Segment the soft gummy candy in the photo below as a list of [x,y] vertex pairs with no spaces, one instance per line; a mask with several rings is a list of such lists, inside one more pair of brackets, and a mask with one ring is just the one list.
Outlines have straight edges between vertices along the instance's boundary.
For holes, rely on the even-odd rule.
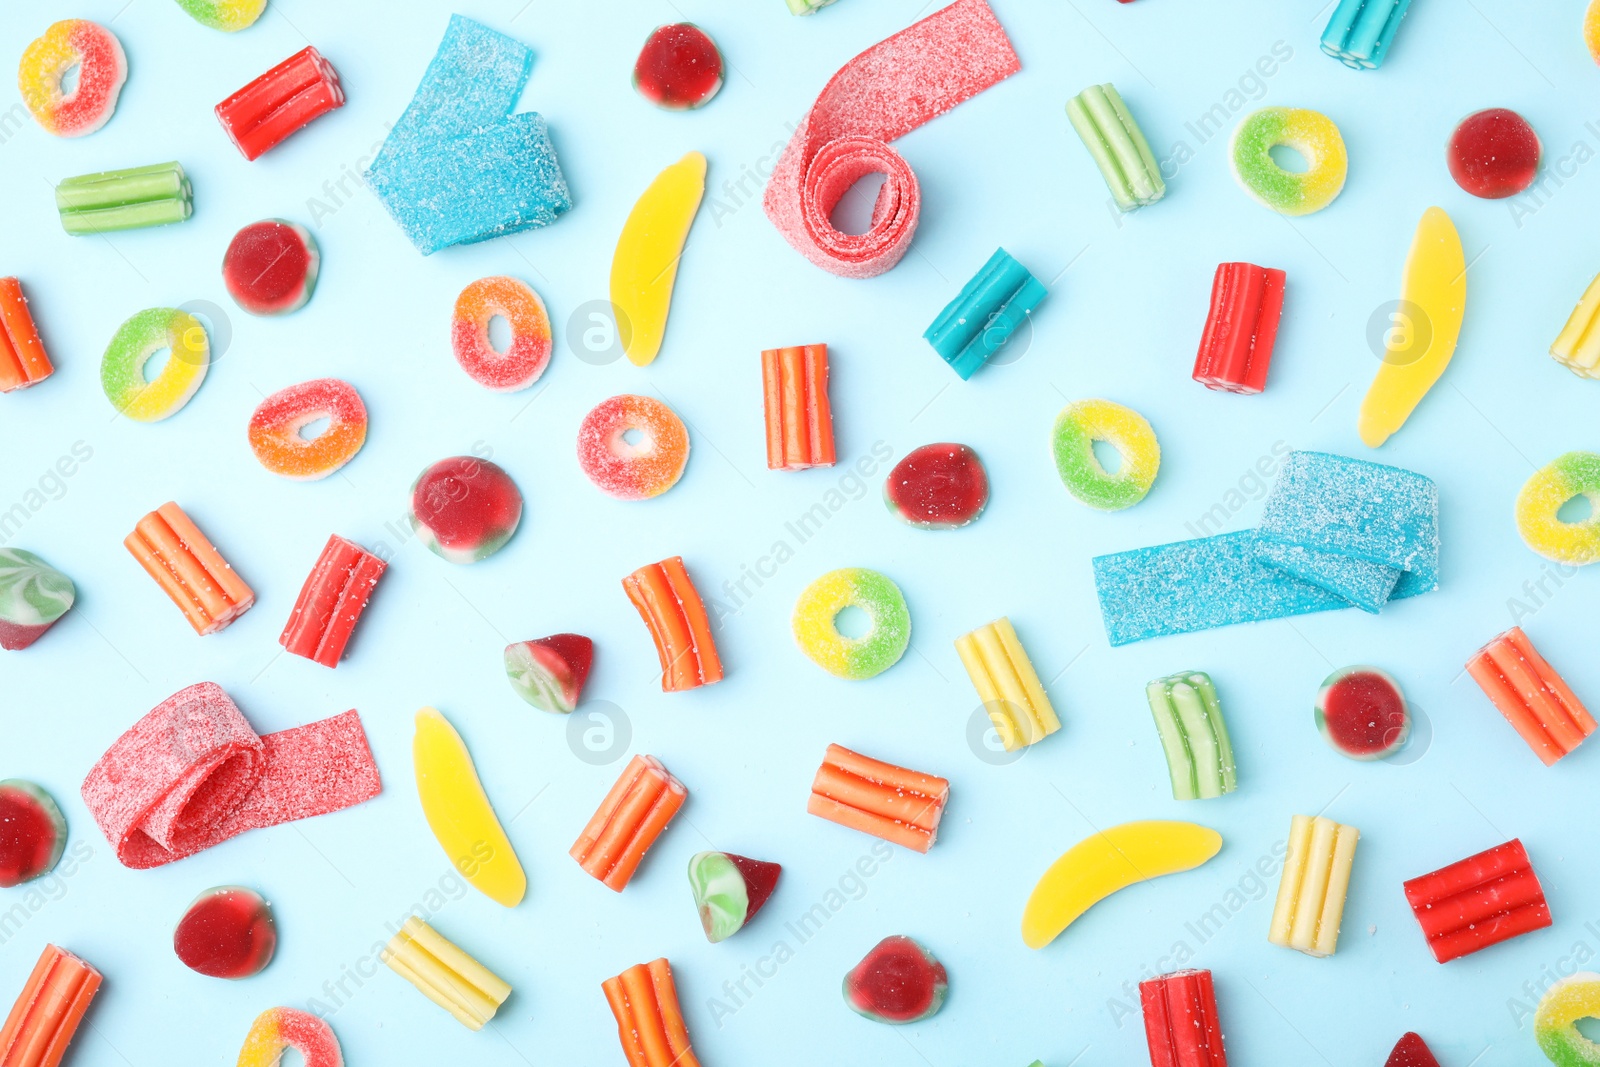
[[[1307,109],[1268,106],[1245,117],[1235,130],[1230,149],[1235,180],[1256,200],[1279,214],[1298,216],[1314,213],[1328,206],[1342,191],[1349,167],[1346,148],[1339,129],[1325,114]],[[1285,169],[1271,156],[1271,149],[1282,146],[1290,147],[1306,160],[1306,170],[1298,172]]]
[[948,779],[910,770],[857,753],[837,744],[829,744],[823,762],[813,780],[807,811],[811,814],[924,854],[934,845],[950,790]]
[[[247,431],[250,446],[258,461],[269,472],[292,480],[305,481],[323,479],[349,463],[364,445],[368,426],[367,410],[355,387],[340,379],[324,378],[289,386],[264,399],[252,414]],[[324,419],[327,425],[308,439],[303,431]]]
[[613,255],[609,291],[613,314],[628,359],[637,366],[647,366],[657,357],[664,340],[676,278],[685,245],[704,194],[707,159],[700,152],[689,152],[659,173],[634,204],[624,224]]
[[279,315],[298,310],[309,301],[316,285],[320,266],[320,252],[316,241],[304,226],[281,219],[266,219],[246,226],[237,232],[225,252],[222,269],[224,284],[235,302],[246,311],[256,315]]
[[1355,760],[1375,760],[1394,754],[1404,746],[1410,733],[1410,716],[1407,703],[1398,683],[1387,673],[1372,667],[1354,666],[1334,671],[1323,683],[1315,699],[1315,721],[1324,740],[1339,753]]
[[386,570],[386,563],[360,546],[337,535],[331,535],[304,583],[279,640],[285,651],[334,669],[343,657],[356,625],[365,610],[378,580]]
[[506,645],[503,657],[507,676],[514,691],[529,704],[550,712],[569,713],[576,709],[593,660],[593,641],[583,635],[562,633],[547,637]]
[[923,529],[945,530],[965,526],[978,518],[989,501],[989,480],[981,459],[968,445],[950,443],[936,443],[913,449],[894,466],[884,484],[883,495],[890,512],[906,524]]
[[182,166],[177,161],[119,170],[93,173],[63,179],[55,188],[55,200],[63,230],[73,236],[94,235],[182,222],[193,214],[192,186]]
[[299,1053],[303,1067],[343,1067],[342,1050],[329,1024],[319,1017],[293,1008],[277,1007],[263,1012],[254,1021],[239,1054],[237,1067],[277,1067],[285,1050],[292,1049]]
[[76,588],[69,577],[52,567],[36,554],[22,549],[0,547],[0,649],[19,650],[29,647],[66,614],[76,601]]
[[439,461],[422,472],[411,488],[410,524],[431,551],[452,563],[465,564],[488,558],[507,543],[519,525],[523,509],[523,496],[508,474],[494,462],[470,456],[458,456]]
[[1281,880],[1268,934],[1268,942],[1316,957],[1332,956],[1337,945],[1359,831],[1323,816],[1293,815]]
[[[474,381],[496,392],[512,392],[528,387],[542,375],[550,360],[552,349],[551,325],[545,305],[537,293],[520,280],[506,276],[490,276],[471,283],[459,294],[452,314],[451,343],[457,362]],[[489,336],[490,322],[497,316],[509,324],[511,339],[503,351],[496,348]]]
[[467,746],[452,724],[434,708],[424,707],[416,713],[412,752],[417,788],[424,817],[452,865],[473,886],[504,907],[513,908],[524,898],[527,884],[526,874],[488,799]]
[[1542,155],[1541,141],[1530,124],[1520,114],[1505,108],[1490,108],[1470,114],[1456,127],[1447,145],[1447,161],[1452,177],[1463,190],[1479,198],[1498,199],[1513,196],[1528,189],[1537,177]]
[[603,992],[616,1020],[623,1051],[630,1067],[700,1067],[700,1063],[692,1048],[670,966],[664,957],[645,964],[637,964],[602,983]]
[[1404,883],[1405,896],[1437,962],[1445,963],[1515,937],[1553,925],[1543,889],[1520,840],[1513,840]]
[[388,942],[382,954],[383,962],[472,1031],[480,1030],[491,1021],[512,992],[511,986],[415,915],[407,918],[400,929]]
[[593,484],[609,495],[624,500],[641,500],[661,495],[678,482],[687,467],[691,442],[684,422],[667,404],[648,396],[626,394],[605,400],[586,415],[578,431],[577,451],[580,468]]
[[67,835],[66,819],[52,796],[37,784],[21,779],[0,780],[0,888],[10,888],[43,876],[54,869],[64,851]]
[[[1600,560],[1600,453],[1575,451],[1564,454],[1538,470],[1525,482],[1515,501],[1515,520],[1520,535],[1529,548],[1548,559],[1580,567]],[[1559,513],[1572,499],[1582,497],[1589,505],[1589,514],[1572,521],[1563,520]]]
[[646,99],[660,107],[671,110],[694,109],[708,103],[722,87],[724,79],[724,62],[720,51],[709,35],[690,22],[659,26],[647,39],[636,61],[633,72],[633,86]]
[[2,277],[0,281],[0,394],[28,387],[46,379],[55,371],[42,342],[19,280],[14,277]]
[[[1161,454],[1158,440],[1148,420],[1134,410],[1108,400],[1094,399],[1071,402],[1058,414],[1052,433],[1052,450],[1058,475],[1071,495],[1094,508],[1109,511],[1125,509],[1141,501],[1151,489],[1159,470]],[[1108,472],[1095,454],[1094,443],[1106,442],[1121,455],[1121,463],[1115,473]]]
[[[117,412],[139,422],[161,421],[182,409],[197,392],[206,375],[210,361],[210,342],[205,328],[193,314],[176,308],[153,308],[136,313],[120,326],[103,355],[101,366],[101,387]],[[154,379],[146,378],[145,367],[163,349],[170,354]]]
[[270,963],[277,945],[276,928],[270,906],[258,892],[238,886],[222,886],[205,891],[192,902],[175,928],[173,938],[174,951],[185,965],[203,975],[228,979],[242,979],[259,973]]
[[[792,629],[797,645],[814,662],[837,677],[855,680],[869,679],[893,666],[903,655],[910,644],[911,618],[903,595],[897,585],[882,573],[865,568],[841,568],[819,577],[804,590],[797,601],[792,618]],[[861,636],[846,636],[837,627],[837,616],[847,607],[856,607],[868,615],[869,629]]]
[[92,965],[54,945],[46,945],[27,981],[0,1029],[0,1062],[10,1067],[58,1067],[83,1018],[102,983],[102,976]]
[[895,935],[880,941],[843,979],[843,993],[847,1004],[860,1015],[879,1022],[901,1024],[917,1022],[933,1016],[943,1007],[948,991],[947,969],[925,946],[910,937]]
[[[86,19],[69,19],[53,23],[43,35],[29,44],[21,56],[17,83],[24,103],[42,128],[59,137],[79,137],[98,130],[111,118],[127,75],[127,61],[118,38],[107,28]],[[63,92],[62,79],[73,67],[77,67],[77,83],[70,93]]]
[[764,350],[761,355],[766,439],[767,465],[770,470],[798,470],[833,465],[836,459],[831,404],[828,390],[829,370],[827,347],[824,343]]
[[623,892],[645,855],[687,800],[687,788],[653,756],[637,755],[632,758],[568,852],[584,871],[615,892]]
[[712,943],[723,941],[744,927],[771,897],[782,870],[781,865],[720,851],[708,851],[695,854],[689,861],[688,875],[699,915],[708,940]]
[[713,635],[709,615],[681,557],[675,556],[639,568],[622,580],[624,591],[646,625],[657,651],[660,665],[662,690],[668,692],[689,690],[721,681],[724,673]]
[[308,46],[269,70],[217,105],[214,111],[225,132],[248,160],[254,160],[315,119],[344,105],[345,97],[337,72],[314,47]]

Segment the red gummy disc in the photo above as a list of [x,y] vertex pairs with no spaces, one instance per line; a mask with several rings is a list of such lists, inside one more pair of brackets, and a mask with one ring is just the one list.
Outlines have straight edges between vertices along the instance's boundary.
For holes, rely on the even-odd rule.
[[949,529],[969,524],[981,514],[989,499],[989,483],[983,463],[971,448],[961,444],[937,443],[920,447],[907,454],[892,470],[884,486],[884,499],[891,512],[907,524],[927,529]]
[[67,833],[65,819],[53,798],[36,784],[19,779],[0,780],[0,888],[10,888],[42,876],[55,867],[63,852]]
[[509,540],[519,524],[523,508],[523,496],[508,474],[495,463],[468,456],[457,456],[437,462],[422,473],[412,487],[411,524],[430,550],[454,563],[471,563],[493,554]]
[[843,989],[848,1005],[858,1013],[880,1022],[899,1024],[919,1021],[937,1013],[942,1006],[948,990],[947,970],[926,948],[912,938],[896,934],[881,941],[846,976]]
[[223,259],[223,280],[230,294],[242,309],[257,315],[285,314],[304,306],[314,290],[320,263],[320,254],[315,240],[303,226],[280,219],[267,219],[245,226],[232,239]]
[[1492,108],[1470,114],[1457,126],[1448,143],[1447,160],[1452,177],[1462,189],[1475,196],[1487,199],[1505,198],[1523,192],[1533,184],[1540,165],[1542,150],[1540,139],[1530,124],[1519,113],[1503,108]]
[[200,974],[227,979],[241,979],[257,974],[267,966],[275,952],[277,937],[270,906],[261,895],[249,889],[235,886],[223,886],[208,890],[195,899],[175,928],[173,940],[175,952],[183,963]]
[[1409,734],[1410,718],[1406,701],[1396,681],[1386,673],[1371,667],[1357,666],[1336,671],[1325,680],[1316,700],[1315,715],[1318,728],[1330,745],[1342,754],[1357,760],[1375,760],[1394,753],[1403,746]]
[[635,87],[646,99],[663,108],[677,110],[701,107],[717,94],[724,82],[724,63],[720,51],[709,35],[690,22],[660,26],[649,36],[635,64],[633,78]]

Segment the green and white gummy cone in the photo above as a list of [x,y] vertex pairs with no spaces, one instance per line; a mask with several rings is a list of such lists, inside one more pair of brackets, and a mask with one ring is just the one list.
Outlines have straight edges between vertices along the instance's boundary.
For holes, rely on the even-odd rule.
[[688,876],[704,930],[710,943],[721,942],[743,928],[770,897],[781,871],[780,865],[723,852],[708,851],[695,854],[689,861]]
[[21,549],[0,548],[0,648],[15,650],[29,646],[71,608],[75,600],[75,588],[70,578],[53,568],[37,555]]

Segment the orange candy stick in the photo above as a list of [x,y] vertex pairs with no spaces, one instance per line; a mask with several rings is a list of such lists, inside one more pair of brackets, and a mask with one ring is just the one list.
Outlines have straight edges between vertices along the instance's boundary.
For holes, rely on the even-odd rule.
[[687,789],[653,756],[635,755],[611,789],[570,850],[570,854],[586,872],[616,892],[621,892],[631,879],[643,857],[687,799]]
[[220,631],[254,605],[254,593],[176,503],[169,502],[140,519],[133,533],[123,540],[125,546],[180,609],[198,634],[204,635]]
[[643,567],[623,579],[623,587],[649,629],[661,663],[663,692],[681,691],[721,681],[724,670],[716,650],[706,609],[685,568],[681,557],[675,557]]
[[620,1040],[630,1067],[699,1067],[699,1061],[693,1053],[668,960],[661,958],[647,964],[638,964],[601,984],[618,1025]]
[[1468,672],[1546,766],[1551,766],[1594,733],[1598,725],[1577,696],[1533,646],[1520,627],[1513,627],[1486,645],[1467,664]]
[[59,1064],[102,980],[101,974],[88,963],[53,945],[47,945],[0,1031],[0,1067],[55,1067]]
[[50,376],[54,369],[43,346],[18,280],[14,277],[0,278],[0,393],[9,392],[35,384]]
[[925,854],[933,845],[949,792],[948,780],[912,771],[861,755],[836,744],[829,746],[824,762],[815,776],[807,809],[812,814]]
[[826,344],[763,350],[762,361],[768,468],[775,470],[793,470],[835,465],[835,456],[831,411],[828,394],[828,365]]

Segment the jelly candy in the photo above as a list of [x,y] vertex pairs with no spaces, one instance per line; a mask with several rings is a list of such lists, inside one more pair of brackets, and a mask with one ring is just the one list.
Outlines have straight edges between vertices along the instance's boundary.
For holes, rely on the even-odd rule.
[[1386,1061],[1384,1067],[1440,1067],[1438,1062],[1422,1038],[1414,1032],[1407,1032],[1397,1043]]
[[1600,329],[1595,328],[1600,324],[1600,276],[1596,276],[1586,289],[1549,351],[1553,358],[1581,377],[1600,378]]
[[1235,791],[1238,786],[1235,759],[1215,685],[1205,672],[1194,671],[1177,674],[1148,683],[1146,693],[1167,761],[1174,799],[1185,800],[1216,798]]
[[384,963],[471,1030],[478,1031],[491,1020],[512,992],[511,986],[414,915],[407,918],[399,931],[388,942],[382,954]]
[[218,104],[214,111],[224,130],[248,161],[254,160],[315,119],[343,105],[345,96],[337,73],[329,62],[313,47],[308,46],[272,68]]
[[71,236],[93,235],[177,223],[187,219],[193,214],[192,187],[184,169],[176,161],[114,171],[99,172],[63,179],[55,188],[55,200],[63,229]]
[[458,456],[439,461],[422,472],[411,488],[410,524],[431,551],[452,563],[467,564],[490,557],[508,542],[518,527],[523,509],[523,495],[505,471],[493,462],[469,456]]
[[1321,39],[1322,51],[1354,69],[1374,69],[1382,64],[1412,0],[1341,0],[1329,20]]
[[690,152],[660,172],[635,203],[618,238],[611,267],[609,295],[627,357],[637,366],[652,364],[663,344],[679,262],[704,193],[707,160],[700,152]]
[[1246,262],[1220,263],[1215,273],[1210,310],[1191,377],[1211,389],[1252,395],[1264,391],[1282,312],[1286,273],[1279,269],[1263,268]]
[[[884,574],[865,568],[842,568],[822,575],[803,590],[797,601],[790,625],[797,644],[808,658],[835,676],[852,680],[870,679],[895,665],[910,645],[911,617],[900,587]],[[837,616],[847,607],[858,608],[867,615],[871,626],[865,634],[853,637],[844,635],[837,626]]]
[[922,336],[962,380],[967,380],[990,359],[1029,318],[1048,293],[1047,288],[1001,247],[939,314]]
[[807,811],[811,814],[925,854],[935,842],[949,794],[949,782],[944,778],[912,771],[853,752],[837,744],[830,744],[823,762],[813,780]]
[[[175,308],[153,308],[136,313],[120,326],[104,353],[101,366],[101,388],[118,413],[140,422],[158,422],[180,411],[197,392],[206,375],[210,360],[209,338],[203,326],[191,313]],[[145,367],[164,348],[170,355],[153,380],[146,377]]]
[[1597,722],[1562,677],[1535,648],[1520,627],[1513,627],[1487,644],[1467,663],[1467,670],[1491,701],[1546,766],[1551,766],[1574,749],[1597,730]]
[[305,306],[314,291],[319,271],[320,253],[315,239],[303,226],[283,219],[267,219],[245,226],[237,232],[225,252],[222,269],[225,286],[239,307],[255,315],[273,315],[289,313]]
[[966,445],[950,443],[936,443],[915,448],[897,463],[884,483],[884,499],[891,513],[907,524],[924,529],[954,529],[974,521],[983,511],[989,499],[989,480],[984,467],[976,452]]
[[1600,1045],[1589,1039],[1576,1025],[1580,1020],[1600,1016],[1600,975],[1593,972],[1580,972],[1557,980],[1544,991],[1534,1018],[1534,1033],[1539,1048],[1551,1062],[1559,1067],[1592,1067],[1600,1062]]
[[[359,393],[347,382],[326,377],[284,388],[263,400],[252,413],[247,432],[251,448],[261,465],[271,473],[294,480],[309,481],[327,477],[352,460],[365,443],[369,417]],[[309,439],[304,432],[308,426],[325,419],[328,425]]]
[[[691,447],[687,429],[681,418],[667,405],[649,396],[626,394],[605,400],[589,412],[580,426],[576,445],[580,468],[593,484],[609,495],[624,500],[649,499],[665,492],[678,482],[686,469]],[[637,441],[630,441],[628,434],[636,435]]]
[[1519,113],[1503,108],[1490,108],[1468,115],[1456,128],[1447,145],[1447,162],[1451,175],[1461,188],[1474,196],[1487,199],[1502,199],[1528,190],[1537,176],[1542,156],[1541,140],[1530,124]]
[[722,87],[724,79],[724,60],[714,41],[702,30],[690,22],[659,26],[647,39],[634,66],[633,83],[636,90],[650,102],[662,108],[674,110],[698,108],[709,102]]
[[642,859],[686,801],[687,790],[654,756],[634,755],[568,852],[586,872],[619,894],[631,879]]
[[[1233,172],[1238,184],[1255,200],[1274,211],[1287,216],[1306,216],[1326,208],[1343,191],[1348,169],[1347,150],[1338,126],[1326,115],[1310,109],[1267,106],[1246,116],[1235,130],[1230,147]],[[1307,161],[1305,171],[1290,171],[1281,166],[1270,152],[1280,146],[1291,148]]]
[[793,470],[835,465],[834,433],[828,387],[829,372],[827,346],[819,344],[762,351],[762,368],[768,469]]
[[689,861],[688,875],[702,925],[710,943],[721,942],[743,928],[770,898],[782,869],[779,864],[752,859],[732,853],[709,851],[695,854]]
[[[178,6],[202,25],[225,32],[236,32],[252,25],[257,21],[267,6],[267,0],[177,0]],[[275,1009],[286,1011],[291,1009]]]
[[1165,193],[1165,186],[1159,166],[1142,131],[1132,116],[1114,85],[1107,83],[1086,88],[1066,104],[1068,118],[1097,165],[1119,209],[1126,212],[1160,201]]
[[547,637],[507,645],[504,651],[505,669],[513,689],[529,704],[550,712],[570,713],[578,706],[583,686],[591,669],[593,657],[593,641],[578,634],[562,633]]
[[681,557],[675,556],[640,568],[622,580],[623,589],[647,627],[657,650],[664,693],[682,691],[720,682],[723,677],[723,667],[715,645],[710,622],[704,603],[693,584]]
[[205,891],[194,900],[176,926],[173,937],[174,950],[184,964],[200,974],[224,979],[242,979],[259,973],[271,962],[277,943],[277,934],[270,906],[261,895],[252,890],[236,886],[222,886]]
[[465,743],[449,721],[435,709],[424,706],[415,716],[413,762],[419,798],[425,819],[453,867],[486,896],[509,909],[516,906],[524,898],[527,882],[525,873],[487,797]]
[[302,588],[279,640],[285,650],[331,668],[336,668],[377,583],[388,565],[355,543],[332,534]]
[[619,1036],[629,1067],[701,1067],[692,1049],[669,963],[664,957],[645,964],[637,964],[601,984],[618,1026]]
[[93,966],[56,946],[47,944],[0,1030],[0,1063],[10,1067],[58,1067],[78,1027],[102,983],[102,976]]
[[125,538],[124,546],[180,609],[197,634],[206,635],[220,632],[253,606],[256,595],[179,506],[170,501],[139,520],[134,531]]
[[1015,751],[1036,743],[1060,729],[1060,721],[1038,676],[1009,619],[1003,617],[956,639],[956,650],[1006,751]]
[[[101,128],[112,116],[128,73],[127,60],[118,38],[107,28],[84,18],[58,21],[24,49],[18,68],[18,85],[24,103],[42,128],[57,137],[79,137]],[[77,68],[76,85],[70,93],[63,92],[62,79],[73,66]]]
[[55,800],[42,787],[22,779],[0,780],[0,888],[10,888],[43,876],[53,870],[64,851],[67,835],[67,823]]
[[1296,814],[1292,819],[1287,853],[1267,939],[1271,944],[1292,948],[1315,957],[1329,957],[1336,949],[1359,831],[1323,816],[1311,817]]
[[[1565,453],[1538,470],[1525,482],[1516,499],[1515,516],[1519,534],[1529,547],[1545,558],[1581,567],[1600,559],[1600,453],[1582,451]],[[1564,521],[1559,514],[1565,504],[1577,497],[1583,497],[1590,506],[1590,514],[1575,521]]]
[[68,612],[75,602],[76,590],[70,578],[50,566],[38,556],[25,550],[0,547],[0,649],[19,650],[29,647]]
[[32,386],[49,377],[55,370],[44,348],[18,278],[4,276],[0,281],[0,394]]
[[1404,893],[1438,963],[1445,963],[1518,936],[1553,925],[1543,889],[1520,840],[1514,839],[1434,872],[1404,882]]
[[[496,392],[514,392],[533,384],[547,368],[552,352],[552,331],[547,311],[538,294],[520,280],[506,276],[493,276],[479,279],[462,290],[454,306],[451,329],[452,347],[457,362],[474,381]],[[511,340],[503,352],[496,349],[489,338],[490,321],[498,315],[510,326]]]
[[1228,1067],[1211,971],[1207,970],[1183,970],[1140,982],[1139,989],[1144,1023],[1152,1067]]
[[1410,717],[1406,700],[1397,681],[1383,671],[1368,666],[1352,666],[1335,671],[1326,678],[1315,700],[1315,718],[1318,729],[1327,743],[1343,755],[1358,760],[1382,759],[1399,751],[1406,743],[1410,730]]
[[942,1008],[948,992],[948,979],[945,967],[925,946],[910,937],[895,935],[881,941],[844,977],[843,994],[850,1007],[859,1014],[875,1021],[893,1024],[914,1023],[931,1017]]
[[[1106,399],[1073,401],[1058,414],[1052,433],[1052,450],[1058,475],[1070,494],[1089,506],[1106,511],[1120,510],[1136,504],[1147,495],[1157,475],[1161,456],[1159,442],[1149,422],[1138,412]],[[1095,442],[1109,443],[1120,455],[1122,462],[1114,474],[1105,470],[1094,450]]]
[[343,1067],[342,1051],[335,1035],[326,1021],[314,1015],[288,1007],[276,1007],[263,1012],[254,1021],[239,1054],[237,1067],[277,1067],[285,1050],[292,1049],[299,1053],[303,1067]]

